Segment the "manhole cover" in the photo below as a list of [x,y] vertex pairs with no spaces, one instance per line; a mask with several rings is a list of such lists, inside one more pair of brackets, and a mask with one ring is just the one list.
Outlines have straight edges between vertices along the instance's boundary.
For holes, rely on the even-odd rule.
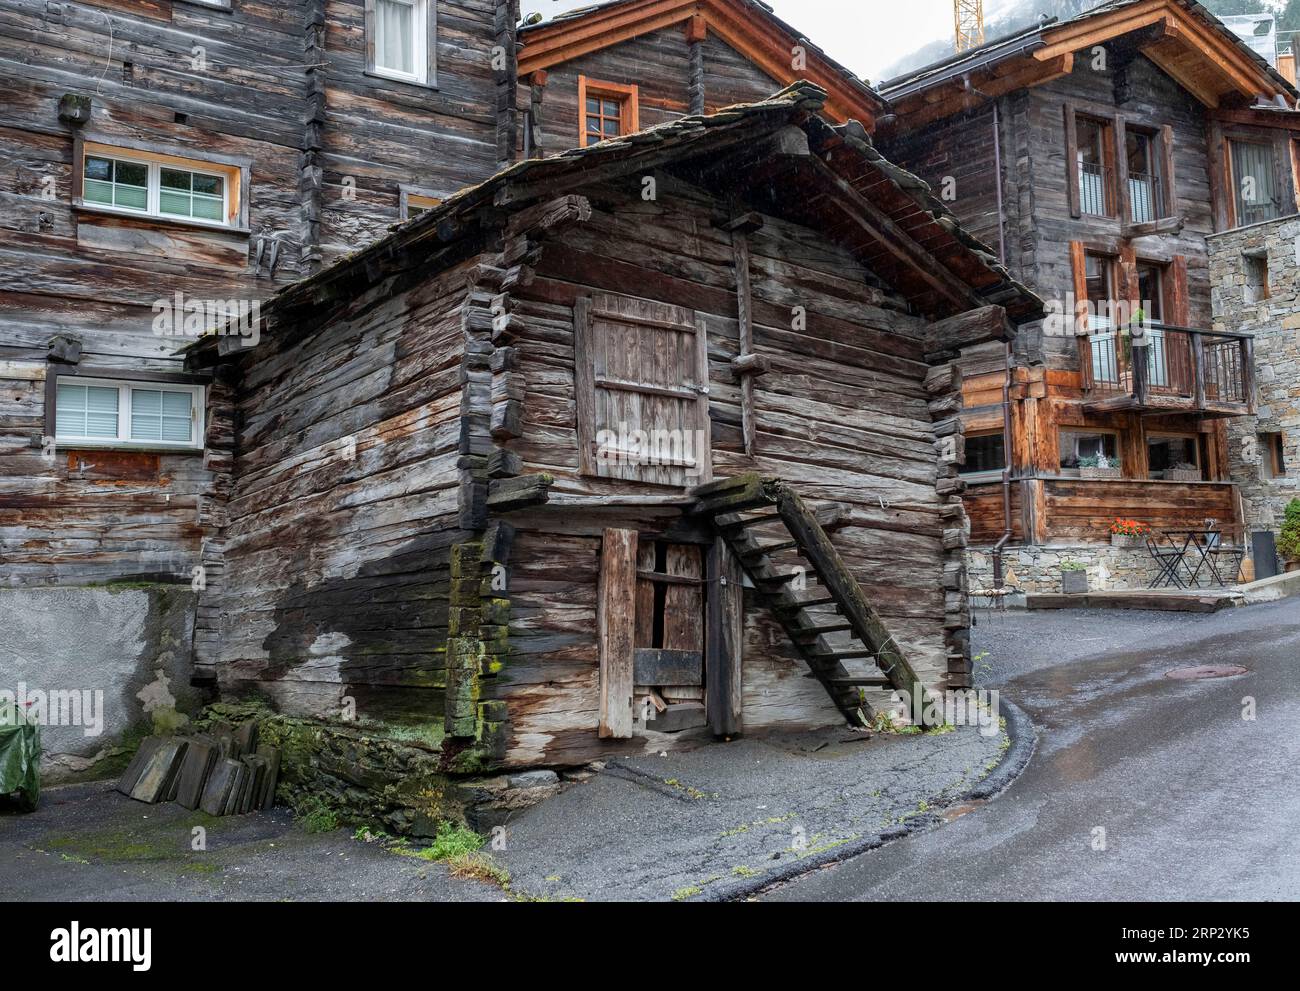
[[1193,680],[1236,676],[1248,673],[1246,668],[1235,665],[1201,665],[1173,669],[1167,672],[1164,677],[1181,680]]

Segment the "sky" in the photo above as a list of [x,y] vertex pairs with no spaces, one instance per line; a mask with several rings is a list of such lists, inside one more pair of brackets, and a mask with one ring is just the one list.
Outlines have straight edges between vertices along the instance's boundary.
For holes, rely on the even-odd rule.
[[[951,39],[953,32],[953,0],[765,0],[780,18],[799,30],[811,41],[861,77],[878,82],[886,67],[925,44],[940,39]],[[522,0],[521,7],[524,13],[539,12],[548,17],[580,7],[591,6],[594,0]],[[986,21],[995,17],[1000,9],[1010,5],[1014,0],[985,0]]]

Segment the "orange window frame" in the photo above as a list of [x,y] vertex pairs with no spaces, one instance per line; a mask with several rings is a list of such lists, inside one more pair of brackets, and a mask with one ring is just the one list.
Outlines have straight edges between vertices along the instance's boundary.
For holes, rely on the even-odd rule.
[[586,147],[591,143],[588,128],[589,113],[587,107],[588,98],[610,100],[619,104],[619,135],[634,133],[639,130],[639,87],[635,84],[623,84],[590,79],[579,74],[578,81],[578,118],[580,147]]

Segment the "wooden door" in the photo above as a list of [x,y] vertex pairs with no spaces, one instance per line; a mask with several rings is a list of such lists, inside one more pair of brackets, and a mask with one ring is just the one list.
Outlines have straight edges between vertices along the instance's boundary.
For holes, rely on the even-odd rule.
[[575,366],[579,460],[582,474],[674,486],[692,486],[712,480],[709,425],[707,333],[695,311],[664,303],[610,293],[597,293],[575,305]]

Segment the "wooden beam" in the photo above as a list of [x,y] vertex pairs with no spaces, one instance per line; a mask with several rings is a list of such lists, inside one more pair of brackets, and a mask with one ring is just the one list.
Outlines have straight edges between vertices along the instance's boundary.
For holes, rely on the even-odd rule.
[[[736,286],[739,333],[739,358],[743,360],[753,355],[753,302],[752,298],[748,236],[742,229],[735,229],[731,235]],[[756,420],[753,375],[741,375],[740,381],[743,444],[745,454],[752,457],[755,453],[756,435]]]
[[706,611],[706,703],[708,724],[714,735],[733,736],[743,732],[743,587],[741,566],[725,540],[719,536],[710,548],[707,565],[709,589]]
[[601,738],[625,739],[632,736],[633,716],[636,569],[638,536],[636,530],[604,529],[601,550],[597,614],[599,642],[599,666],[600,680],[598,733]]
[[992,341],[1006,341],[1013,337],[1004,307],[996,305],[988,305],[960,313],[946,319],[930,324],[926,331],[928,352],[939,352],[960,349]]
[[981,307],[985,303],[963,282],[953,277],[949,268],[934,257],[873,203],[819,159],[813,157],[812,164],[840,194],[843,212],[887,252],[912,269],[917,276],[950,303],[962,310]]

